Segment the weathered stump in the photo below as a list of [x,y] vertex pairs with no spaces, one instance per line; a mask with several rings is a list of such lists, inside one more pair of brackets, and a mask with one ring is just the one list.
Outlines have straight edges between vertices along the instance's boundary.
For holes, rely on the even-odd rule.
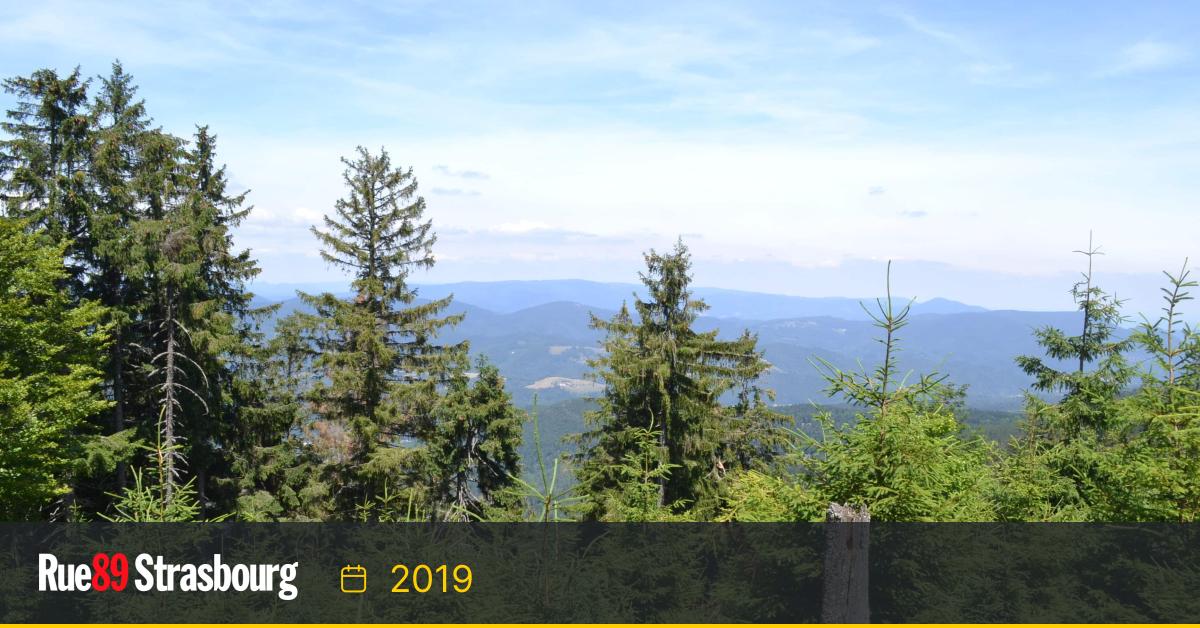
[[826,547],[824,556],[823,579],[822,621],[826,623],[868,623],[870,618],[868,587],[869,513],[865,507],[860,509],[831,502],[827,511],[825,530]]

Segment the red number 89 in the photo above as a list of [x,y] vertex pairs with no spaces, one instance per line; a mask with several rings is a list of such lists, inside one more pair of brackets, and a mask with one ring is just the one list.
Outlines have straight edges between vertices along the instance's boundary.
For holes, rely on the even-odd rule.
[[128,561],[125,553],[115,553],[110,557],[105,553],[97,553],[93,558],[92,564],[93,570],[92,588],[97,591],[105,591],[110,588],[115,591],[122,591],[126,588],[128,580]]

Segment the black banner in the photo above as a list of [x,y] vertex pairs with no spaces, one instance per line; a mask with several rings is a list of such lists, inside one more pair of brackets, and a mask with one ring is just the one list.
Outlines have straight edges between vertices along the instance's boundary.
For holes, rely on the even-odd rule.
[[256,524],[208,523],[204,524],[0,524],[0,622],[623,622],[817,622],[830,617],[864,617],[876,622],[1200,622],[1200,528],[1182,524],[888,524]]

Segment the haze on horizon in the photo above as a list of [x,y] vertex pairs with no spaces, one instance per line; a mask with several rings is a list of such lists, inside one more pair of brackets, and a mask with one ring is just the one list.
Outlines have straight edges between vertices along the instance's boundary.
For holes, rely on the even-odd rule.
[[1090,229],[1106,252],[1097,269],[1101,283],[1150,313],[1163,269],[1177,270],[1186,256],[1196,261],[1200,186],[1200,64],[1195,43],[1200,8],[1178,3],[1048,3],[1015,11],[1007,4],[768,2],[695,4],[406,3],[341,11],[335,3],[193,3],[170,5],[53,2],[0,4],[0,75],[14,77],[45,66],[100,75],[118,57],[134,76],[153,116],[166,130],[187,136],[195,120],[211,125],[234,185],[249,189],[256,209],[237,237],[262,262],[264,282],[301,283],[339,280],[320,260],[307,230],[342,194],[339,159],[359,144],[388,148],[396,162],[414,167],[438,234],[439,266],[418,282],[556,278],[635,282],[642,251],[684,238],[696,257],[696,284],[807,296],[871,296],[881,292],[883,259],[895,259],[898,292],[923,298],[945,297],[994,308],[1066,309]]

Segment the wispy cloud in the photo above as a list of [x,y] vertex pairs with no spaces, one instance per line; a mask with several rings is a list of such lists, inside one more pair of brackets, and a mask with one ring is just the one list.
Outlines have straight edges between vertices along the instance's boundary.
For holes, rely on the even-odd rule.
[[988,44],[979,37],[965,31],[935,23],[903,11],[890,11],[889,14],[898,20],[910,31],[943,47],[951,49],[966,59],[965,63],[950,62],[956,71],[972,84],[992,87],[1023,88],[1044,85],[1052,80],[1051,74],[1044,71],[1029,72],[1020,67],[994,46]]
[[458,188],[449,188],[435,187],[431,189],[431,193],[435,195],[448,196],[479,196],[480,194],[479,190],[474,190]]
[[[309,273],[291,261],[317,249],[307,230],[345,194],[337,158],[357,144],[387,147],[417,169],[440,240],[437,253],[503,276],[515,252],[526,251],[540,259],[576,259],[578,265],[530,264],[530,273],[586,273],[613,259],[629,274],[646,247],[666,247],[686,228],[698,258],[773,259],[804,265],[868,252],[883,257],[928,257],[962,266],[1030,270],[1074,268],[1065,235],[1085,223],[1109,234],[1112,266],[1158,267],[1158,256],[1190,254],[1200,222],[1193,200],[1200,194],[1200,138],[1189,66],[1195,47],[1185,35],[1200,13],[1194,6],[1143,14],[1103,4],[1075,15],[1037,4],[1016,13],[997,0],[972,3],[970,10],[919,2],[907,14],[856,3],[632,3],[618,7],[587,2],[462,4],[417,2],[351,9],[319,2],[152,4],[47,0],[43,3],[0,2],[0,70],[8,77],[48,66],[101,74],[116,56],[135,77],[158,125],[184,136],[203,121],[221,135],[220,156],[257,207],[236,237],[268,255],[264,270],[277,279]],[[1112,76],[1154,71],[1165,89],[1134,91],[1125,80],[1091,81],[1082,92],[1076,79],[1101,73]],[[1151,213],[1156,220],[1129,221],[1133,210]],[[11,95],[0,94],[0,112],[12,104]]]
[[981,49],[974,40],[962,34],[950,30],[940,25],[934,24],[908,13],[900,11],[895,11],[891,13],[911,30],[926,37],[941,43],[969,56],[981,56]]
[[1175,65],[1189,58],[1189,50],[1184,46],[1171,43],[1148,39],[1132,44],[1121,49],[1116,56],[1116,62],[1101,70],[1100,74],[1106,76],[1117,76],[1159,70]]
[[474,170],[454,170],[446,165],[436,165],[432,167],[434,171],[446,176],[472,180],[485,180],[490,178],[489,175],[483,172]]

